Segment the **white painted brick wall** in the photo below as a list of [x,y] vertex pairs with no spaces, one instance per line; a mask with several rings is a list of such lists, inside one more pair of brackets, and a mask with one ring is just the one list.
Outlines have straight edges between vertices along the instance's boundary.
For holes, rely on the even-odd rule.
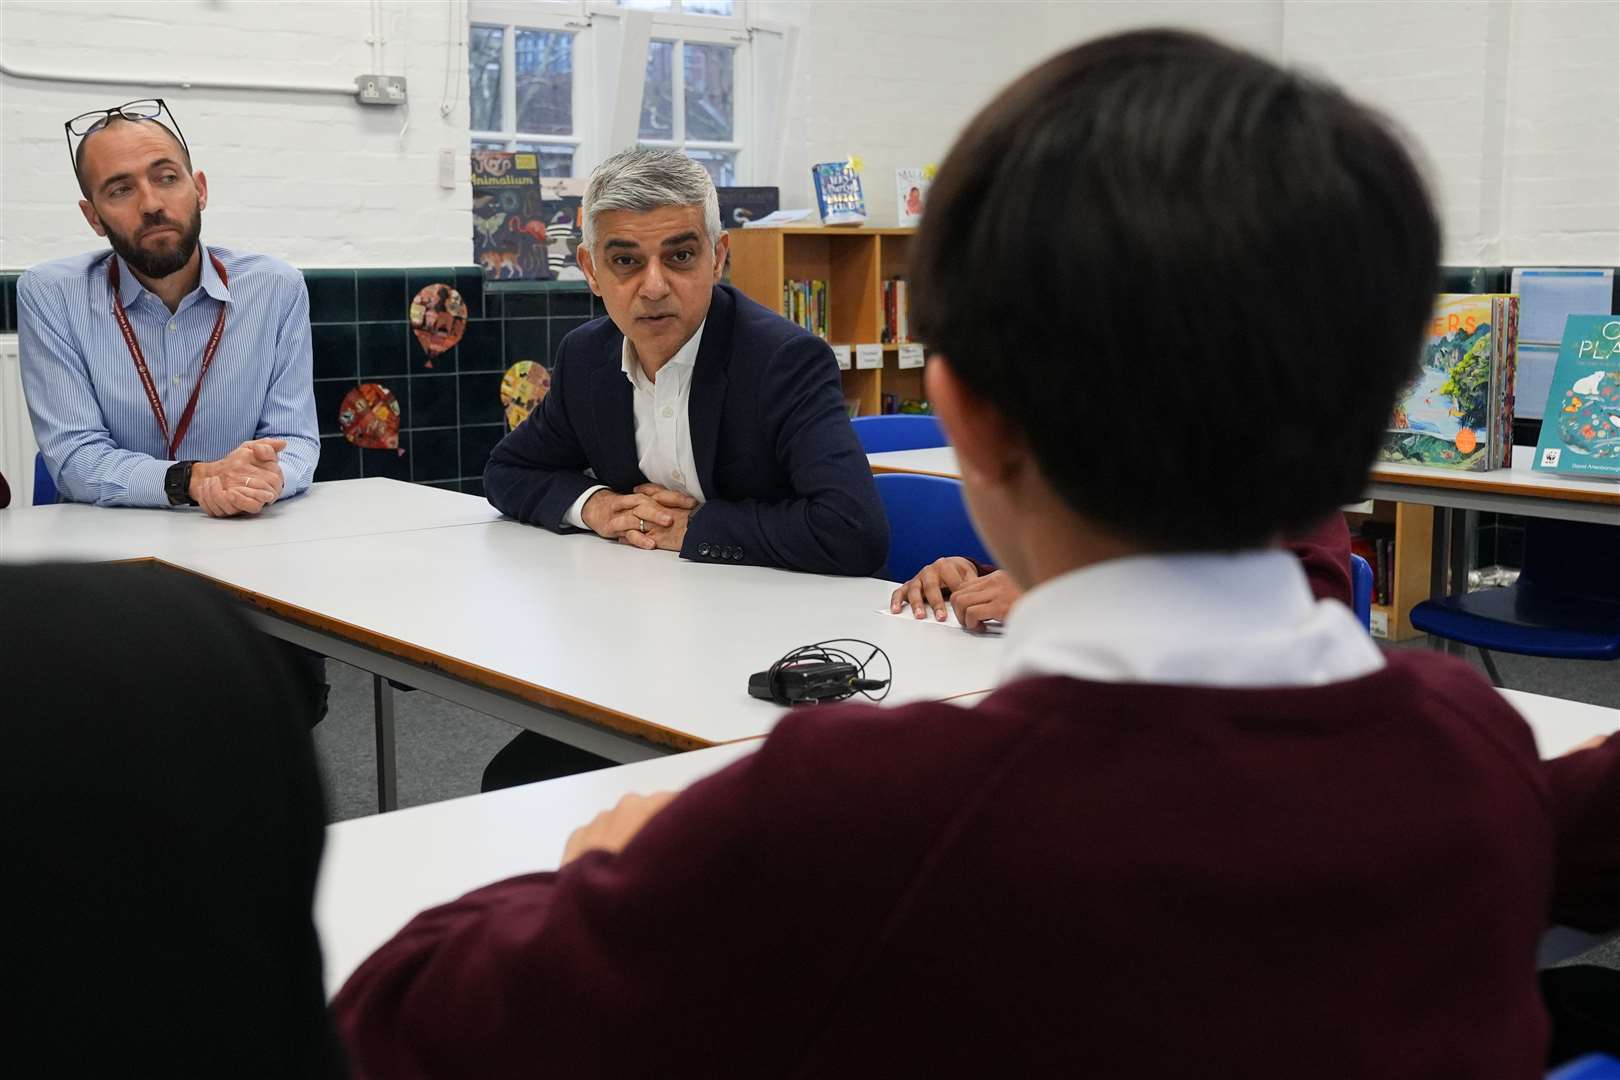
[[[361,107],[350,98],[288,93],[74,84],[0,78],[0,267],[16,268],[103,245],[82,220],[61,125],[78,112],[146,96],[163,96],[172,107],[211,189],[203,236],[222,244],[272,253],[300,266],[466,264],[471,257],[464,49],[447,49],[449,4],[438,0],[388,0],[383,5],[387,73],[408,77],[410,110]],[[58,0],[0,0],[0,56],[18,68],[342,85],[370,69],[370,5],[364,0],[280,3],[167,0],[163,2],[62,2]],[[460,183],[454,192],[437,186],[437,152],[442,145],[456,148]],[[459,102],[446,118],[438,110],[448,62],[459,79]]]
[[[1090,37],[1132,27],[1170,24],[1192,28],[1327,75],[1390,115],[1408,134],[1431,177],[1446,232],[1446,260],[1461,263],[1620,263],[1620,0],[1389,0],[1380,3],[1319,0],[937,0],[754,0],[755,16],[799,24],[802,36],[779,177],[785,206],[813,205],[808,166],[855,153],[865,158],[868,207],[875,224],[895,220],[893,169],[938,161],[972,113],[1007,82],[1048,55]],[[364,110],[346,99],[242,92],[166,91],[212,184],[206,235],[312,266],[464,263],[470,258],[465,79],[449,117],[439,117],[451,0],[386,0],[389,71],[411,79],[410,126],[401,139],[398,110]],[[0,52],[11,65],[99,71],[163,71],[207,77],[346,82],[369,66],[369,7],[365,0],[104,2],[0,0]],[[78,215],[60,122],[77,111],[146,94],[142,87],[69,86],[3,79],[0,90],[0,266],[17,267],[97,245]],[[453,193],[436,186],[436,155],[440,146],[456,147],[461,183]],[[450,51],[460,77],[465,53]]]

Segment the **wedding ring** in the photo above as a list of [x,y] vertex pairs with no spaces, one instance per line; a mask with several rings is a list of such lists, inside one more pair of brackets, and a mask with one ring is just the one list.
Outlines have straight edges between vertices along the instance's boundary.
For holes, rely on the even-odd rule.
[[648,530],[647,525],[645,520],[638,517],[639,529],[642,533],[646,533]]

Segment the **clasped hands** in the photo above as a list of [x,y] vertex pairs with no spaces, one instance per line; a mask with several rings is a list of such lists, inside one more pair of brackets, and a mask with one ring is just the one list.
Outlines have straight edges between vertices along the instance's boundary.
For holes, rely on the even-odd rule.
[[287,445],[286,440],[277,438],[251,439],[217,461],[197,462],[192,467],[189,496],[212,517],[225,517],[240,514],[256,514],[279,497],[284,487],[284,476],[279,466],[278,455]]
[[679,552],[683,544],[691,514],[698,504],[694,496],[645,482],[626,495],[606,489],[595,492],[581,509],[580,515],[586,526],[602,537],[647,550],[661,549]]

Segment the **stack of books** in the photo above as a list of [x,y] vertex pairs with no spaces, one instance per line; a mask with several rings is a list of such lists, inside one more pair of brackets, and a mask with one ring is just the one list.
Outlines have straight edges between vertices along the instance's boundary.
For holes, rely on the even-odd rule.
[[828,297],[828,283],[822,279],[810,280],[789,280],[784,283],[783,298],[783,313],[791,321],[826,340],[830,334],[830,319]]

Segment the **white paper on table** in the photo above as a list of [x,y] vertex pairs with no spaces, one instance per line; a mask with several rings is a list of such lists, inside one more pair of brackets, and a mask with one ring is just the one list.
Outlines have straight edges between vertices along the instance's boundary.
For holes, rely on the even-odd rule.
[[[947,603],[945,620],[941,621],[930,611],[925,619],[916,619],[910,605],[903,605],[901,611],[895,614],[888,609],[877,609],[877,613],[894,618],[901,618],[914,623],[925,623],[934,626],[961,630],[965,629],[959,621],[953,608]],[[981,624],[980,631],[989,634],[1000,634],[1004,629],[1004,624],[998,620]]]
[[859,344],[855,346],[856,353],[855,368],[861,370],[882,369],[882,346],[878,344]]

